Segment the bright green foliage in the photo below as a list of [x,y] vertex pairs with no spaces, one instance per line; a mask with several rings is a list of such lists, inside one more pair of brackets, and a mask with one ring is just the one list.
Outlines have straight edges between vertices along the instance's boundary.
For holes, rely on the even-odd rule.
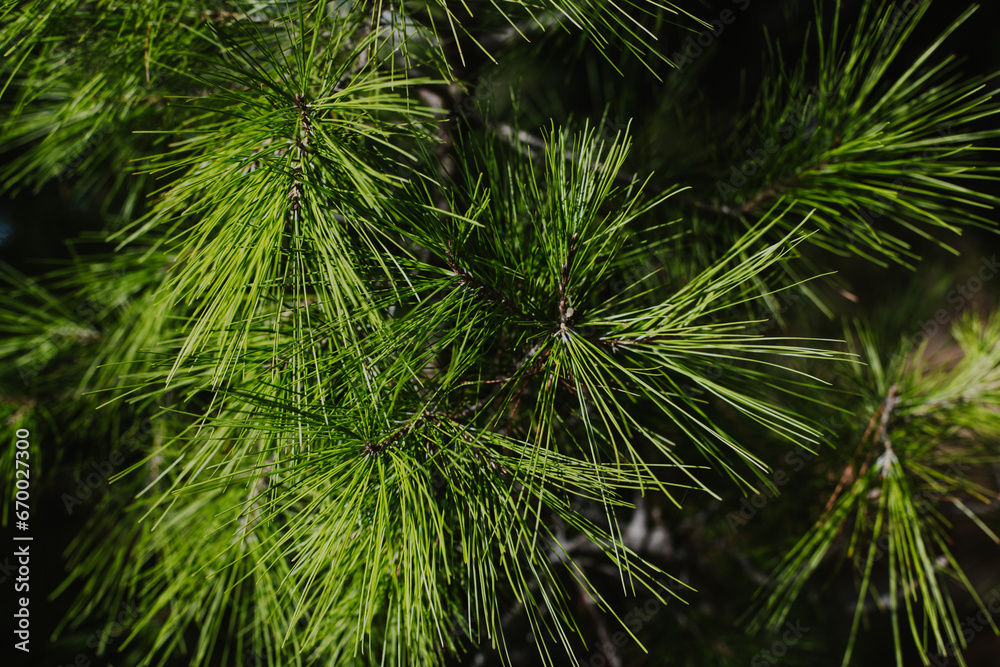
[[[978,121],[996,115],[1000,110],[990,99],[989,82],[956,76],[954,59],[934,58],[948,36],[974,13],[971,7],[913,62],[900,63],[900,56],[930,4],[924,1],[903,17],[898,11],[874,10],[878,3],[865,3],[853,33],[845,35],[837,12],[832,29],[820,23],[816,26],[819,54],[815,62],[804,55],[792,67],[778,49],[774,56],[776,73],[760,90],[750,131],[739,155],[764,149],[767,159],[735,197],[725,183],[717,187],[727,211],[746,215],[777,194],[796,199],[798,212],[814,211],[812,221],[819,231],[812,240],[826,249],[845,254],[851,253],[877,261],[913,261],[912,246],[893,229],[894,224],[931,239],[933,227],[954,232],[968,225],[993,226],[986,212],[997,203],[996,197],[983,191],[982,181],[996,180],[997,167],[989,160],[983,141],[996,135]],[[874,224],[884,217],[893,224]]]
[[[142,613],[117,649],[141,648],[146,664],[230,665],[248,654],[274,665],[436,665],[481,646],[514,663],[520,653],[509,620],[522,615],[544,663],[562,663],[581,639],[593,650],[584,603],[640,639],[616,599],[652,596],[661,606],[698,598],[669,565],[642,551],[624,523],[641,497],[684,512],[765,486],[775,446],[835,457],[839,484],[805,500],[819,518],[794,535],[761,596],[752,630],[780,627],[822,564],[837,555],[857,563],[858,600],[845,666],[871,599],[889,608],[897,657],[914,644],[923,659],[964,641],[948,580],[977,597],[950,544],[950,505],[996,542],[987,507],[998,491],[963,471],[1000,463],[1000,317],[968,316],[954,326],[953,360],[908,341],[890,346],[863,323],[848,327],[844,342],[771,329],[760,315],[804,294],[810,325],[833,313],[829,272],[837,255],[913,265],[919,258],[901,228],[943,244],[942,233],[991,226],[987,143],[1000,135],[984,82],[959,78],[936,53],[953,26],[901,75],[895,68],[927,5],[899,19],[889,5],[870,4],[848,29],[840,3],[826,3],[836,19],[815,25],[820,53],[791,66],[775,51],[757,104],[704,172],[651,174],[633,137],[651,134],[649,127],[606,128],[567,115],[528,129],[486,104],[456,112],[475,74],[473,53],[516,57],[524,37],[538,32],[542,47],[578,38],[613,71],[621,54],[660,77],[668,49],[653,48],[672,20],[694,29],[698,7],[653,2],[327,3],[90,2],[80,1],[7,3],[0,12],[2,191],[13,194],[59,182],[108,222],[106,231],[80,239],[73,262],[37,280],[5,268],[0,314],[4,438],[23,425],[79,434],[130,454],[70,551],[61,600],[77,589],[63,632],[139,599]],[[787,126],[792,131],[745,184],[726,183],[742,161]],[[846,414],[854,422],[837,436],[826,426]],[[613,592],[593,574],[613,571]],[[576,552],[590,544],[589,566]]]
[[[1000,462],[996,446],[1000,425],[994,415],[1000,408],[1000,317],[995,315],[986,322],[971,316],[955,323],[951,332],[958,350],[948,348],[929,354],[927,339],[915,350],[911,340],[904,340],[890,356],[881,352],[875,336],[864,327],[848,333],[867,365],[856,367],[851,381],[860,401],[854,413],[859,420],[849,432],[857,439],[843,442],[843,453],[852,452],[841,477],[814,529],[801,539],[775,569],[776,586],[764,605],[759,619],[780,628],[797,596],[839,537],[849,533],[851,537],[843,556],[852,560],[861,581],[854,627],[855,634],[869,597],[881,604],[880,593],[871,578],[876,561],[888,562],[888,602],[900,663],[899,638],[902,624],[909,629],[925,663],[935,654],[946,655],[949,646],[965,647],[967,641],[947,584],[957,581],[984,607],[948,545],[950,522],[941,509],[949,505],[957,508],[998,545],[1000,538],[969,508],[969,502],[989,502],[995,493],[965,474],[981,466]],[[956,352],[961,352],[957,362],[943,358]],[[850,644],[843,662],[849,665]],[[997,629],[987,611],[990,628]],[[960,651],[956,659],[964,665]]]

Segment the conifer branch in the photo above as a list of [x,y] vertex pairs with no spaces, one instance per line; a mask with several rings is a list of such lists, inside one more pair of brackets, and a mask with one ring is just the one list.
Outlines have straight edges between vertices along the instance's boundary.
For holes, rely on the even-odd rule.
[[[749,628],[777,630],[800,609],[825,627],[794,650],[843,648],[845,664],[891,635],[897,663],[963,651],[962,605],[988,609],[974,556],[959,552],[970,530],[999,545],[1000,316],[927,311],[928,302],[988,304],[996,260],[982,260],[977,285],[887,296],[832,255],[913,265],[918,251],[907,234],[945,245],[951,233],[993,227],[997,169],[988,159],[1000,134],[991,78],[965,78],[940,53],[972,11],[913,51],[929,3],[818,1],[801,57],[789,61],[775,45],[753,109],[741,110],[736,96],[687,97],[700,78],[727,74],[729,57],[685,63],[664,48],[698,25],[694,45],[727,27],[750,3],[728,7],[709,25],[675,5],[655,1],[206,5],[29,0],[0,8],[0,192],[73,202],[72,216],[108,223],[72,248],[73,261],[37,278],[0,271],[0,478],[14,480],[20,451],[45,445],[40,490],[87,514],[57,596],[79,591],[58,631],[68,644],[128,595],[142,600],[126,641],[140,664],[443,665],[493,656],[504,664],[557,664],[583,644],[608,662],[758,663],[761,642],[720,628],[723,617],[758,585]],[[805,605],[829,569],[835,591],[854,586],[851,605]],[[877,312],[883,321],[845,324],[844,342],[809,337],[856,312]],[[44,480],[72,478],[82,484],[65,495]],[[886,613],[884,637],[864,614]],[[800,38],[767,17],[769,34]],[[666,603],[691,598],[692,606],[662,614]]]

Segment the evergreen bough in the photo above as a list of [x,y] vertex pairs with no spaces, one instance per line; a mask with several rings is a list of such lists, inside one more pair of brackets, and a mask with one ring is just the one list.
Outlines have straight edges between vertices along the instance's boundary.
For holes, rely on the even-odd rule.
[[[31,0],[5,3],[0,13],[1,190],[10,195],[59,184],[107,226],[80,239],[72,262],[37,279],[5,267],[0,312],[4,446],[25,427],[64,444],[33,453],[37,472],[82,462],[67,454],[73,443],[90,442],[105,456],[127,442],[129,455],[68,554],[66,629],[138,600],[141,612],[117,650],[138,646],[145,664],[230,665],[251,656],[268,665],[439,664],[481,647],[503,660],[586,661],[584,650],[621,665],[609,633],[619,623],[639,642],[630,606],[643,599],[673,606],[699,599],[680,573],[690,566],[641,537],[650,507],[682,525],[701,524],[689,548],[726,542],[733,560],[775,564],[745,616],[749,630],[780,629],[807,590],[839,600],[814,584],[838,562],[854,585],[843,664],[850,664],[872,607],[887,608],[897,665],[914,649],[923,663],[950,653],[963,665],[962,603],[979,607],[998,632],[983,589],[964,574],[953,532],[957,516],[997,543],[993,467],[1000,464],[1000,315],[974,311],[949,324],[951,339],[912,335],[919,297],[876,323],[842,316],[844,287],[831,272],[854,256],[887,271],[918,265],[917,236],[945,247],[962,228],[995,228],[992,150],[1000,131],[988,81],[966,78],[940,50],[972,8],[908,61],[927,3],[863,3],[859,14],[835,2],[819,2],[801,53],[792,57],[772,40],[768,73],[748,113],[707,112],[712,147],[691,145],[702,101],[689,92],[706,66],[670,49],[685,33],[708,26],[695,3],[626,2],[376,3]],[[556,102],[526,104],[516,95],[518,75],[537,81],[532,64],[565,52],[603,76],[595,87],[618,92],[641,80],[655,86],[654,114],[613,128],[614,101],[589,119]],[[773,457],[789,448],[819,456],[799,515],[785,517],[766,554],[729,534],[739,497],[774,491]],[[698,648],[667,644],[671,664],[741,664],[769,641],[721,632]],[[514,92],[499,94],[482,75],[498,68]],[[844,323],[841,337],[817,338],[831,319]],[[511,628],[529,629],[535,646],[526,650]]]

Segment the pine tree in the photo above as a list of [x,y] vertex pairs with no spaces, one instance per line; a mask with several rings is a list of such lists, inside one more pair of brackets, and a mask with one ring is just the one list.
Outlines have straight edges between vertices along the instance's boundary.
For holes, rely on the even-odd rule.
[[[994,238],[997,168],[991,159],[1000,131],[991,77],[976,77],[946,52],[977,9],[951,13],[952,24],[928,27],[930,1],[788,3],[769,21],[764,76],[720,104],[699,85],[742,66],[705,55],[751,3],[605,2],[404,3],[7,0],[0,9],[0,188],[8,196],[58,192],[102,224],[71,242],[72,259],[38,276],[5,267],[0,308],[5,526],[13,512],[17,440],[29,432],[33,490],[88,521],[67,551],[58,636],[71,647],[81,628],[104,627],[91,649],[116,665],[721,664],[836,664],[963,664],[971,643],[999,633],[996,564],[1000,475],[1000,312],[989,306],[1000,265],[962,240]],[[942,250],[967,257],[974,280],[936,279],[924,256]],[[858,288],[851,275],[912,284],[905,294]]]

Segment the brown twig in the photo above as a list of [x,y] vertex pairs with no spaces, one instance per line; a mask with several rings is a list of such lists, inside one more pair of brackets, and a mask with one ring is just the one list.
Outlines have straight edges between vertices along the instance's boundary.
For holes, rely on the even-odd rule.
[[458,279],[459,283],[472,291],[477,295],[499,304],[513,314],[524,319],[526,316],[523,312],[511,298],[477,277],[466,267],[458,263],[453,253],[451,242],[446,241],[446,258],[450,269]]
[[559,334],[565,338],[568,327],[572,326],[575,315],[575,310],[570,304],[568,293],[569,280],[572,263],[577,250],[578,234],[574,233],[570,238],[566,261],[564,263],[561,268],[561,274],[558,288],[559,296],[558,314],[559,320]]
[[[887,438],[888,421],[895,406],[898,402],[898,386],[893,384],[886,397],[873,414],[860,441],[852,457],[852,461],[856,459],[862,448],[872,434],[873,430],[878,423],[878,427],[871,441],[872,445],[882,441],[888,451],[891,451],[891,445]],[[856,478],[863,477],[869,468],[874,446],[869,446],[865,458],[856,475],[853,462],[846,465],[837,486],[828,501],[824,509],[824,514],[830,511],[846,485],[852,483]]]

